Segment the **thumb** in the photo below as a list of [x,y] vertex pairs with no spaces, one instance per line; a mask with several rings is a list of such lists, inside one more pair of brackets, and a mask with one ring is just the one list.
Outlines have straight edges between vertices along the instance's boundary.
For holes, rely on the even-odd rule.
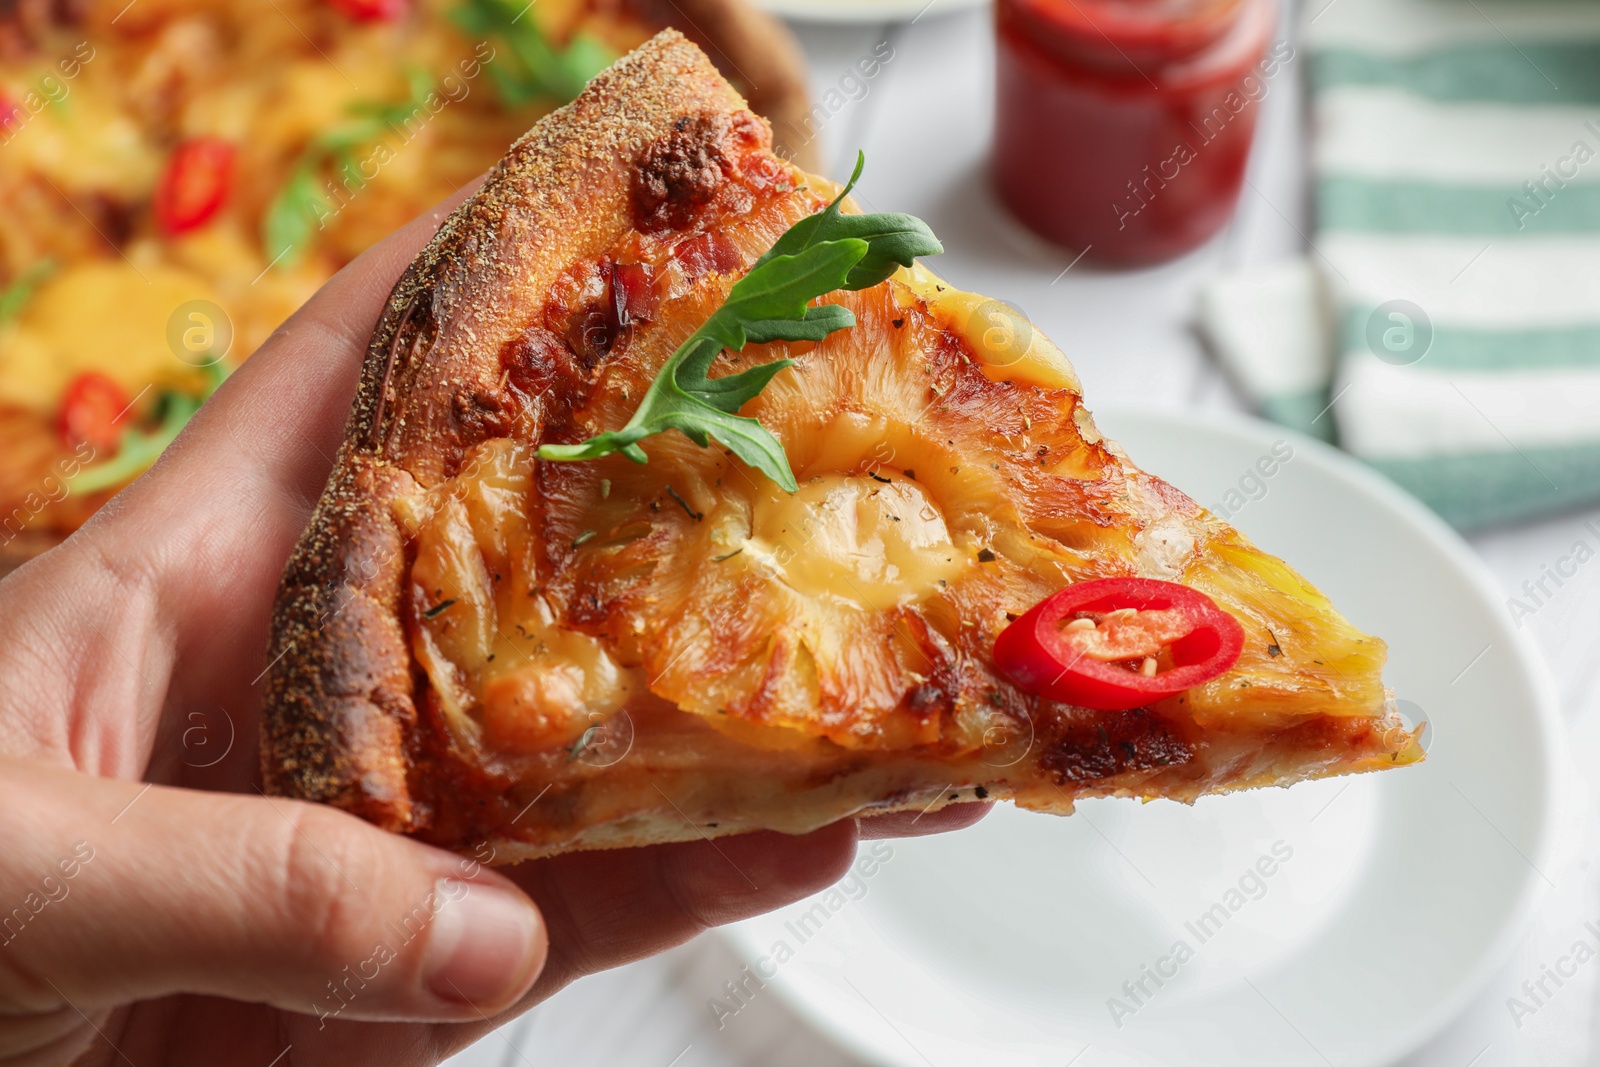
[[299,802],[197,792],[96,778],[70,771],[11,763],[0,767],[0,810],[33,814],[34,818],[0,820],[0,910],[0,990],[0,1002],[44,1013],[72,1006],[81,1012],[183,991],[257,1002],[330,1019],[476,1020],[513,1005],[531,986],[547,957],[546,931],[538,910],[511,882],[468,859],[381,831],[339,811]]

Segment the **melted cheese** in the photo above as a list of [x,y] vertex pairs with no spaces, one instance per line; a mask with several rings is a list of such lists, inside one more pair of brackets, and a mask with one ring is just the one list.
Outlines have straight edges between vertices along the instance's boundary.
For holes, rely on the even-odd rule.
[[905,479],[885,482],[866,476],[835,473],[812,478],[791,495],[765,480],[756,499],[746,551],[768,571],[803,595],[879,611],[911,603],[954,576],[967,564],[948,532],[944,519],[922,487]]
[[1001,301],[949,287],[939,277],[919,263],[912,268],[899,271],[896,278],[925,302],[932,314],[952,330],[966,338],[985,375],[995,381],[1015,381],[1051,389],[1066,389],[1081,395],[1081,385],[1073,365],[1054,343],[1028,320]]

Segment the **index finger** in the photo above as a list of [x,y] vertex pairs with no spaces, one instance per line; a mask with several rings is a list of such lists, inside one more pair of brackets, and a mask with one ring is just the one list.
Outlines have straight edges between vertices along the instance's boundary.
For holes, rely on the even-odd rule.
[[340,271],[266,341],[218,391],[154,469],[130,492],[124,511],[146,497],[165,503],[180,495],[185,511],[193,512],[195,488],[227,479],[223,503],[229,508],[269,505],[262,492],[312,503],[321,492],[342,437],[369,340],[392,288],[448,215],[479,186],[477,180],[367,250]]
[[152,593],[177,655],[187,666],[171,680],[177,702],[193,697],[231,707],[250,707],[254,698],[251,681],[265,665],[266,631],[283,566],[320,496],[343,437],[369,339],[394,285],[452,210],[477,188],[477,181],[361,254],[329,281],[261,346],[204,406],[151,471],[120,493],[64,546],[59,565],[78,558],[126,586]]

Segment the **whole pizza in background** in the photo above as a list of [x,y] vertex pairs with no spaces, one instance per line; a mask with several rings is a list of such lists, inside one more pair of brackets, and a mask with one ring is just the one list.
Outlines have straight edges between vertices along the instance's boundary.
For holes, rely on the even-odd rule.
[[783,26],[737,0],[268,0],[267,4],[219,0],[0,0],[0,513],[0,573],[63,539],[117,490],[148,467],[221,379],[334,273],[363,249],[482,173],[538,118],[575,96],[590,76],[667,25],[700,42],[756,110],[772,120],[779,143],[804,162],[809,146],[802,59]]

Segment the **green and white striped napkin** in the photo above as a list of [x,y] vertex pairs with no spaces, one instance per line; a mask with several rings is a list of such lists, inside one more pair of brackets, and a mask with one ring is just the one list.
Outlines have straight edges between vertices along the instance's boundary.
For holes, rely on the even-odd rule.
[[[1309,0],[1305,36],[1311,57],[1312,140],[1316,225],[1310,262],[1325,288],[1283,280],[1305,267],[1281,267],[1222,281],[1204,295],[1201,315],[1214,345],[1270,417],[1330,437],[1418,496],[1459,528],[1471,528],[1540,515],[1600,498],[1600,2],[1494,2],[1482,0]],[[1275,286],[1280,290],[1276,314],[1310,328],[1313,338],[1263,352],[1262,310]],[[1330,309],[1322,329],[1335,340],[1331,354],[1314,339],[1318,307]]]

